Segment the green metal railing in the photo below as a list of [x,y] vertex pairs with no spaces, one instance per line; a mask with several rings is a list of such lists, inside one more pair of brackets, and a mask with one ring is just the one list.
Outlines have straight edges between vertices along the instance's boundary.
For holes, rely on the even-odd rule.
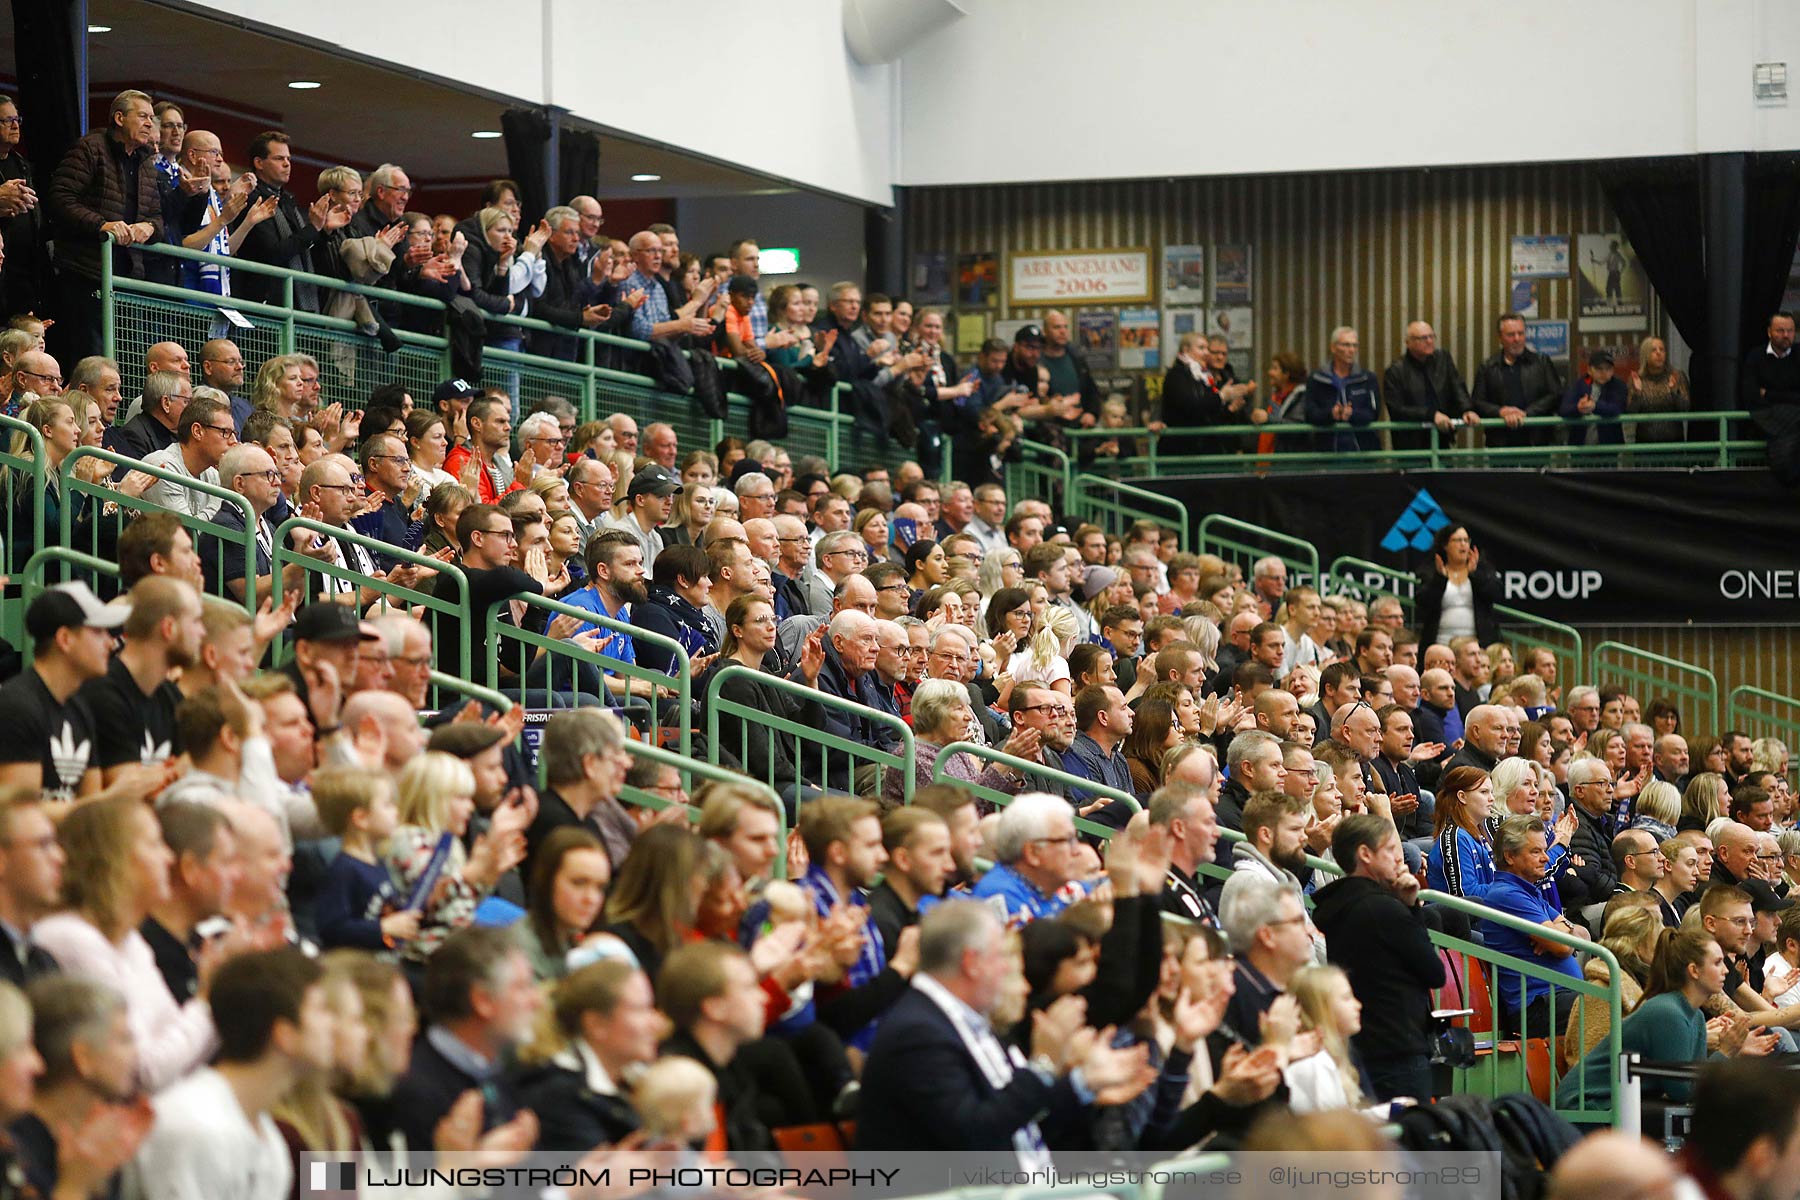
[[[1621,1050],[1622,1016],[1621,968],[1615,956],[1602,945],[1454,896],[1428,889],[1419,894],[1424,901],[1602,960],[1610,972],[1605,985],[1582,977],[1574,978],[1532,961],[1501,954],[1477,942],[1464,940],[1433,930],[1429,935],[1434,945],[1462,954],[1466,972],[1460,992],[1441,991],[1447,1006],[1475,1007],[1471,963],[1481,963],[1487,978],[1488,1006],[1483,1023],[1489,1033],[1477,1035],[1478,1062],[1474,1068],[1456,1071],[1456,1092],[1490,1096],[1532,1090],[1528,1076],[1533,1039],[1546,1038],[1545,1056],[1552,1106],[1559,1115],[1582,1124],[1618,1124],[1622,1110],[1617,1096],[1609,1092],[1610,1102],[1603,1107],[1588,1105],[1583,1095],[1572,1108],[1555,1103],[1563,1074],[1557,1071],[1565,1029],[1526,1030],[1517,1041],[1501,1037],[1503,1004],[1498,970],[1512,972],[1518,988],[1518,1009],[1523,1011],[1528,977],[1551,984],[1549,1009],[1555,1013],[1557,992],[1573,992],[1577,998],[1570,1022],[1578,1047],[1587,1045],[1587,998],[1603,1002],[1609,1022],[1605,1042],[1609,1063],[1616,1063]],[[1569,1064],[1570,1072],[1579,1071],[1579,1058]]]
[[[53,546],[37,550],[22,567],[17,581],[22,583],[20,600],[15,604],[8,604],[4,607],[16,610],[22,625],[22,613],[49,584],[46,577],[49,564],[56,563],[98,576],[117,577],[119,570],[117,563],[62,547]],[[21,634],[17,639],[12,639],[20,649],[24,663],[29,665],[34,656],[34,642]]]
[[[392,608],[422,620],[431,631],[438,670],[472,684],[468,580],[461,567],[396,547],[348,529],[336,527],[302,517],[291,517],[275,531],[271,559],[274,576],[279,579],[288,564],[299,564],[309,572],[355,585],[354,602],[359,612],[371,606],[361,601],[362,591],[377,593],[373,605]],[[401,564],[428,569],[451,581],[453,595],[446,597],[436,594],[441,579],[436,577],[416,588],[361,573],[348,566],[322,562],[292,548],[291,535],[295,530],[322,535],[384,555]],[[309,582],[302,602],[312,602],[318,593]],[[443,671],[447,663],[456,665],[456,671]]]
[[[1458,423],[1447,433],[1432,424],[1385,421],[1363,426],[1316,426],[1297,422],[1186,428],[1154,432],[1147,427],[1067,429],[1071,454],[1079,459],[1082,445],[1118,438],[1140,440],[1145,453],[1118,457],[1099,457],[1082,464],[1083,471],[1127,478],[1185,474],[1444,469],[1503,466],[1523,469],[1599,465],[1719,467],[1764,465],[1767,447],[1761,437],[1739,437],[1751,414],[1736,412],[1641,413],[1612,418],[1535,417],[1526,419],[1522,428],[1542,445],[1498,446],[1472,444],[1462,431],[1479,427],[1486,438],[1508,427],[1500,418],[1483,419],[1474,427]],[[1372,433],[1382,443],[1375,449],[1349,451],[1319,449],[1319,438],[1334,433]],[[1611,426],[1620,428],[1628,439],[1625,445],[1567,444],[1567,437],[1579,432],[1585,441],[1593,430]],[[1681,425],[1686,436],[1681,442],[1634,441],[1640,425]],[[1206,445],[1195,453],[1165,454],[1159,447],[1167,439]],[[1276,439],[1272,451],[1257,450],[1258,436],[1266,434]]]
[[1057,511],[1072,494],[1073,467],[1069,456],[1058,447],[1022,439],[1019,444],[1023,455],[1018,461],[1006,464],[1005,485],[1009,502],[1014,504],[1023,499],[1040,499]]
[[[873,767],[877,778],[872,789],[857,788],[858,794],[880,793],[882,771],[900,770],[902,803],[910,803],[914,789],[914,734],[902,719],[822,692],[818,689],[730,662],[713,674],[704,701],[707,720],[707,747],[713,763],[718,766],[721,753],[730,752],[741,763],[749,764],[752,736],[766,737],[764,760],[771,768],[771,778],[758,780],[774,788],[778,783],[772,776],[778,737],[793,739],[792,759],[799,777],[827,790],[834,773],[833,755],[838,755],[854,787],[858,767]],[[863,719],[891,731],[899,743],[897,752],[856,742],[722,696],[722,687],[732,679],[746,676],[755,680],[758,685],[799,700]],[[720,730],[720,717],[732,717],[740,723],[740,737],[735,745],[727,746]]]
[[[1135,795],[1004,753],[991,747],[960,741],[944,745],[936,760],[931,782],[953,784],[999,807],[1009,804],[1018,793],[1042,791],[1066,795],[1069,790],[1078,790],[1092,798],[1124,802],[1134,813],[1142,808]],[[1009,768],[1023,773],[1024,781],[1013,794],[956,777],[948,772],[948,764],[956,754],[964,754],[986,764]],[[1119,830],[1079,816],[1074,821],[1076,829],[1108,840]]]
[[[23,421],[0,415],[0,466],[6,478],[0,500],[0,576],[23,577],[34,552],[44,547],[47,461],[40,431]],[[24,604],[0,604],[0,637],[16,646],[24,644],[23,623]],[[20,452],[12,452],[15,442]]]
[[1203,517],[1196,534],[1197,553],[1211,553],[1240,566],[1247,581],[1252,577],[1254,564],[1257,560],[1272,555],[1280,559],[1288,569],[1290,586],[1302,584],[1317,587],[1320,583],[1320,556],[1316,547],[1303,539],[1223,514],[1214,513]]
[[1593,647],[1588,678],[1599,687],[1629,687],[1645,698],[1666,697],[1686,706],[1687,727],[1698,730],[1703,719],[1711,731],[1720,731],[1720,687],[1713,672],[1694,664],[1615,641],[1604,641]]
[[429,672],[429,682],[441,691],[482,702],[502,713],[510,712],[514,702],[501,693],[434,669]]
[[1366,604],[1384,596],[1396,598],[1410,619],[1415,607],[1414,590],[1418,582],[1417,576],[1408,571],[1352,556],[1339,556],[1330,563],[1324,585],[1331,593],[1349,596]]
[[[110,254],[102,254],[102,334],[105,353],[119,361],[139,362],[153,343],[171,339],[194,348],[211,337],[231,337],[252,365],[280,353],[305,352],[320,361],[322,401],[359,409],[375,385],[401,382],[416,396],[427,396],[451,370],[447,338],[395,329],[403,346],[391,356],[348,320],[294,309],[295,285],[309,284],[325,293],[344,293],[432,314],[445,311],[439,300],[350,283],[334,278],[166,245],[149,245],[136,250],[172,260],[215,264],[280,282],[282,304],[267,304],[114,275]],[[520,403],[556,394],[576,403],[584,421],[612,412],[628,412],[641,423],[670,422],[685,447],[712,446],[727,433],[746,435],[749,401],[732,391],[726,420],[708,420],[688,396],[663,391],[651,377],[603,365],[605,356],[648,351],[646,342],[597,331],[568,329],[531,318],[483,314],[490,330],[515,329],[522,335],[549,333],[573,340],[580,350],[575,362],[484,346],[484,374],[490,382],[504,382]],[[832,388],[825,408],[789,402],[790,435],[783,443],[794,454],[819,454],[837,471],[850,415],[843,411],[848,385]],[[249,330],[228,322],[218,311],[226,306],[252,320]],[[720,360],[728,389],[739,367],[733,361]]]
[[1071,481],[1069,506],[1071,518],[1079,522],[1091,522],[1113,533],[1124,533],[1131,523],[1138,520],[1151,520],[1176,530],[1179,548],[1186,549],[1192,536],[1188,510],[1184,502],[1139,486],[1091,474],[1075,474]]
[[[1729,693],[1723,728],[1746,732],[1753,740],[1766,737],[1781,740],[1792,752],[1800,752],[1800,700],[1752,686],[1738,686]],[[1800,757],[1798,753],[1790,761],[1790,776]]]
[[[548,597],[523,594],[496,602],[485,615],[484,644],[488,651],[488,683],[500,688],[503,667],[511,670],[508,686],[525,687],[523,680],[539,656],[549,656],[548,672],[557,694],[572,694],[582,667],[628,679],[636,679],[672,693],[676,722],[672,727],[664,721],[664,706],[656,697],[647,701],[650,737],[659,748],[672,739],[682,756],[692,754],[692,672],[688,654],[676,640]],[[520,627],[504,619],[513,600],[523,604],[527,612],[543,612],[546,631],[558,616],[567,616],[617,635],[629,636],[635,644],[653,645],[669,653],[678,668],[673,676],[603,653],[589,651],[569,640],[550,637],[547,633]],[[602,696],[577,698],[601,704]],[[569,665],[559,669],[558,661]]]
[[[248,612],[256,613],[256,518],[246,497],[216,484],[148,465],[139,460],[98,447],[78,447],[62,461],[59,486],[64,500],[60,514],[60,545],[102,558],[116,558],[118,537],[138,512],[174,512],[140,497],[130,497],[116,490],[109,478],[119,469],[146,474],[175,488],[202,496],[221,507],[229,505],[241,511],[243,527],[234,529],[207,517],[199,517],[183,512],[174,513],[198,549],[205,538],[231,543],[244,554],[246,591],[242,601]],[[77,465],[90,459],[106,463],[110,467],[106,481],[92,482],[78,477]],[[86,496],[89,512],[81,524],[87,543],[77,541],[76,504],[67,501],[76,496]],[[212,593],[233,600],[222,579],[206,580]],[[222,575],[223,555],[219,559]]]
[[[699,785],[696,781],[725,783],[759,790],[773,803],[778,823],[778,852],[773,868],[773,878],[787,878],[787,834],[786,809],[772,787],[748,778],[741,772],[690,758],[635,739],[626,739],[623,749],[635,759],[656,762],[680,771],[683,790],[691,797]],[[618,798],[623,803],[659,810],[669,807],[676,802],[653,792],[626,784],[621,790]],[[690,821],[699,821],[701,807],[690,801],[685,807]]]

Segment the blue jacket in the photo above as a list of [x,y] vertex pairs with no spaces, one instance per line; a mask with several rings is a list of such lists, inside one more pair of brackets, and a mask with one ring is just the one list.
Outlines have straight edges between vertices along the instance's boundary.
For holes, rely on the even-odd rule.
[[[1509,872],[1502,872],[1496,875],[1483,900],[1489,908],[1537,924],[1542,924],[1561,914],[1546,901],[1539,886]],[[1528,935],[1484,919],[1477,928],[1481,941],[1490,950],[1529,961],[1548,971],[1562,973],[1575,980],[1582,978],[1575,956],[1556,957],[1540,953],[1532,944]],[[1548,993],[1551,986],[1548,981],[1501,967],[1490,985],[1504,1010],[1509,1013],[1520,1010],[1520,986],[1523,978],[1525,1007]]]
[[[1069,749],[1061,755],[1061,768],[1064,772],[1136,796],[1127,759],[1117,746],[1110,756],[1104,754],[1098,744],[1084,732],[1076,735]],[[1091,819],[1120,828],[1130,819],[1131,809],[1121,801],[1113,800],[1105,807],[1092,814]],[[1082,789],[1071,787],[1067,799],[1077,807],[1087,804],[1094,798]]]
[[974,899],[987,900],[996,897],[1002,898],[1008,916],[1031,920],[1056,916],[1081,896],[1077,885],[1063,888],[1053,895],[1046,896],[1007,864],[996,864],[974,885],[971,894]]
[[[1378,418],[1380,401],[1379,384],[1373,373],[1359,366],[1341,380],[1329,365],[1314,372],[1307,381],[1304,399],[1305,417],[1310,424],[1327,427],[1336,423],[1331,411],[1336,404],[1347,400],[1352,407],[1349,422],[1352,426],[1367,426]],[[1319,449],[1341,451],[1373,450],[1379,447],[1378,435],[1370,432],[1336,431],[1320,435]]]
[[[1569,429],[1568,440],[1570,445],[1584,445],[1590,442],[1590,430],[1577,406],[1594,389],[1591,379],[1585,375],[1572,383],[1562,399],[1560,413],[1565,418],[1584,422]],[[1600,418],[1615,418],[1623,414],[1627,407],[1628,389],[1624,381],[1616,375],[1599,388],[1593,415]],[[1593,431],[1595,444],[1624,444],[1623,427],[1612,422],[1597,423]]]
[[1495,878],[1495,869],[1489,844],[1473,836],[1458,825],[1450,824],[1445,827],[1435,840],[1427,862],[1427,886],[1435,890],[1477,901],[1483,900]]

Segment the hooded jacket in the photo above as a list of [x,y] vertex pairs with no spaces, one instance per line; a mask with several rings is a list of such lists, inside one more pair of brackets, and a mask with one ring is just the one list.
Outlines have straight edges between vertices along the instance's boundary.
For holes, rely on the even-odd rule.
[[1336,880],[1315,892],[1312,919],[1326,937],[1329,961],[1345,970],[1354,993],[1363,1006],[1363,1028],[1352,1040],[1358,1052],[1369,1062],[1430,1053],[1431,989],[1445,986],[1443,962],[1430,941],[1422,904],[1408,907],[1377,881],[1353,874]]

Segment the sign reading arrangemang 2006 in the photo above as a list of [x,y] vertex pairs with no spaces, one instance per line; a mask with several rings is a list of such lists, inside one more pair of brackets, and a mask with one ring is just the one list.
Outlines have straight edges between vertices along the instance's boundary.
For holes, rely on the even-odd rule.
[[1081,304],[1140,304],[1153,300],[1150,251],[1145,248],[1013,252],[1008,259],[1008,303],[1017,306]]
[[1430,564],[1432,536],[1446,521],[1466,526],[1485,563],[1498,571],[1504,603],[1565,623],[1788,623],[1800,621],[1800,504],[1765,471],[1598,470],[1558,472],[1448,471],[1395,474],[1295,475],[1159,478],[1151,486],[1185,502],[1194,521],[1218,512],[1306,539],[1319,548],[1322,569],[1342,555],[1418,572]]

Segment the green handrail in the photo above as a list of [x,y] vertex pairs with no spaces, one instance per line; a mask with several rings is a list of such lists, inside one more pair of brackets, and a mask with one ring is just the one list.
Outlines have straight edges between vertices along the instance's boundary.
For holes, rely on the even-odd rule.
[[[1760,736],[1778,737],[1793,751],[1800,751],[1800,700],[1757,687],[1741,685],[1729,692],[1725,727],[1744,732],[1753,738]],[[1766,711],[1768,706],[1777,706],[1790,710],[1790,715],[1780,715]],[[1790,759],[1790,775],[1795,764],[1800,762],[1800,753]]]
[[[1589,678],[1599,687],[1621,682],[1638,685],[1693,700],[1701,706],[1714,731],[1720,730],[1720,691],[1717,679],[1713,672],[1697,665],[1617,641],[1603,641],[1593,648],[1590,664]],[[1631,666],[1621,659],[1634,658],[1664,669],[1660,673],[1653,669]],[[1681,680],[1682,675],[1698,676],[1700,682],[1691,683]],[[1644,699],[1654,698],[1654,693]]]
[[445,673],[433,668],[429,673],[429,682],[434,686],[492,706],[501,713],[509,712],[514,703],[502,693]]
[[[1384,596],[1396,599],[1406,613],[1411,614],[1414,608],[1413,590],[1419,577],[1408,571],[1348,555],[1334,559],[1327,570],[1326,582],[1332,592],[1349,596],[1367,603]],[[1371,578],[1382,580],[1390,586],[1382,588],[1370,583]]]
[[[778,820],[778,851],[773,867],[773,878],[787,878],[787,841],[788,831],[785,806],[773,788],[764,783],[750,779],[741,772],[681,755],[636,739],[627,739],[623,747],[634,759],[642,759],[673,767],[683,774],[683,787],[690,795],[697,790],[693,780],[697,779],[751,788],[762,792],[772,804]],[[618,798],[621,802],[660,810],[675,803],[642,789],[626,785],[621,790]],[[686,806],[688,819],[698,822],[703,808],[690,801]]]
[[[29,423],[0,414],[0,431],[6,438],[0,445],[0,465],[7,469],[5,500],[6,512],[4,533],[6,558],[0,560],[0,567],[23,572],[25,564],[16,559],[18,543],[16,524],[19,513],[24,512],[31,527],[30,547],[43,548],[46,499],[46,457],[41,432]],[[28,504],[17,504],[21,478],[27,480],[30,490]],[[10,448],[19,437],[24,437],[26,455],[15,455]]]
[[[679,721],[676,731],[680,754],[687,757],[692,751],[692,676],[689,655],[675,639],[549,597],[523,594],[498,600],[485,614],[484,633],[492,655],[488,664],[490,685],[499,687],[503,643],[511,641],[521,646],[521,658],[516,671],[521,687],[530,661],[523,656],[526,648],[595,667],[605,673],[640,679],[675,690]],[[606,654],[589,651],[572,642],[513,625],[501,619],[510,601],[547,613],[546,624],[558,616],[569,616],[613,633],[631,637],[635,643],[653,645],[670,653],[678,668],[673,677]],[[652,737],[660,744],[664,737],[660,707],[653,698],[649,705]]]
[[1503,629],[1511,632],[1512,640],[1525,646],[1547,649],[1559,660],[1559,684],[1565,688],[1575,686],[1581,682],[1584,663],[1582,634],[1572,626],[1504,605],[1494,605],[1494,613],[1503,621]]
[[[333,526],[295,515],[275,530],[271,557],[273,574],[279,579],[285,565],[296,562],[309,571],[357,585],[357,609],[362,612],[361,589],[368,588],[381,594],[381,601],[410,612],[421,607],[433,614],[463,617],[469,612],[470,595],[467,577],[459,566],[398,547],[349,529]],[[454,581],[456,597],[446,598],[436,595],[437,582],[434,578],[429,592],[365,575],[347,566],[322,562],[292,548],[290,534],[299,529],[361,546],[372,554],[383,554],[399,563],[425,568]],[[471,682],[471,640],[467,619],[458,621],[459,643],[452,650],[460,678]],[[434,652],[440,668],[444,660],[440,623],[434,619],[428,622],[432,631]],[[309,590],[302,602],[310,602],[313,598]]]
[[[1065,452],[1054,446],[1022,439],[1019,443],[1022,454],[1018,461],[1006,464],[1006,488],[1009,501],[1014,503],[1023,498],[1041,499],[1056,508],[1072,496],[1073,469],[1071,460]],[[1039,481],[1047,486],[1039,488],[1030,485]]]
[[[187,528],[198,552],[201,535],[236,544],[244,552],[246,565],[244,607],[253,615],[257,610],[256,579],[256,517],[246,497],[225,487],[144,463],[140,460],[98,447],[80,446],[63,459],[60,469],[60,487],[64,496],[87,495],[101,510],[95,513],[92,527],[97,540],[102,527],[99,519],[108,504],[117,505],[115,511],[170,512]],[[129,497],[115,490],[109,483],[92,483],[82,479],[74,472],[77,463],[93,458],[133,472],[139,472],[182,489],[237,507],[243,515],[243,528],[234,530],[208,518],[173,511],[139,497]],[[60,516],[60,535],[63,546],[74,548],[75,504],[63,504]],[[222,580],[216,581],[218,595],[229,597]]]
[[[954,784],[1000,807],[1007,806],[1019,793],[1050,790],[1045,784],[1064,789],[1077,789],[1091,797],[1123,802],[1135,813],[1143,807],[1133,794],[1008,754],[994,748],[964,741],[946,744],[940,751],[934,765],[932,782]],[[1016,793],[1008,793],[951,775],[946,768],[955,754],[966,754],[980,761],[1020,771],[1026,778]],[[1108,840],[1119,831],[1114,828],[1077,816],[1074,822],[1077,829]]]
[[[1168,524],[1170,516],[1124,504],[1121,496],[1175,510],[1174,527],[1177,533],[1178,545],[1185,549],[1192,536],[1188,510],[1184,502],[1139,486],[1087,473],[1078,473],[1072,479],[1069,506],[1076,519],[1098,521],[1102,515],[1109,514],[1122,519],[1146,519]],[[1101,493],[1115,493],[1114,498],[1105,498]]]
[[[60,546],[42,547],[33,553],[22,569],[23,585],[20,602],[6,607],[16,609],[22,625],[22,615],[32,602],[48,585],[44,580],[47,564],[57,562],[91,571],[99,575],[118,576],[120,567],[116,563]],[[34,641],[21,635],[16,644],[20,645],[23,662],[29,666],[34,656]]]
[[[1422,890],[1421,900],[1463,913],[1473,920],[1481,920],[1600,959],[1608,969],[1608,982],[1602,985],[1584,977],[1577,979],[1548,969],[1533,962],[1497,952],[1475,942],[1462,940],[1434,930],[1429,933],[1434,945],[1462,953],[1465,959],[1494,964],[1519,975],[1522,1000],[1527,977],[1545,980],[1552,985],[1552,998],[1558,989],[1606,1001],[1609,1020],[1607,1039],[1609,1061],[1616,1063],[1622,1048],[1622,970],[1615,956],[1603,945],[1471,901],[1434,890]],[[1554,1105],[1557,1077],[1558,1044],[1565,1030],[1548,1030],[1552,1105],[1563,1118],[1589,1123],[1619,1124],[1622,1109],[1615,1094],[1608,1109],[1564,1108]],[[1492,1095],[1526,1089],[1522,1062],[1517,1086],[1507,1086],[1497,1069],[1487,1072]],[[1501,995],[1497,978],[1489,986],[1491,1029],[1500,1030]],[[1583,1007],[1576,1018],[1579,1042],[1586,1043],[1586,1013]],[[1571,1071],[1579,1071],[1579,1060],[1571,1064]],[[1468,1072],[1459,1072],[1466,1088]],[[1461,995],[1469,995],[1466,980]]]
[[[1236,554],[1247,575],[1255,559],[1273,554],[1284,562],[1290,570],[1300,575],[1300,579],[1290,581],[1290,586],[1301,582],[1317,587],[1322,583],[1319,552],[1313,544],[1303,539],[1220,513],[1213,513],[1203,517],[1198,528],[1196,545],[1200,553],[1214,552],[1228,558]],[[1233,537],[1214,533],[1215,528],[1245,538],[1260,539],[1263,544],[1243,541]]]
[[[848,758],[854,784],[854,765],[860,762],[875,766],[877,771],[894,770],[902,771],[902,803],[910,803],[914,789],[915,744],[913,730],[900,718],[823,692],[818,689],[730,662],[714,672],[705,696],[708,751],[715,766],[725,749],[718,724],[722,715],[739,718],[743,735],[738,746],[732,749],[740,762],[747,762],[752,724],[767,732],[769,749],[768,760],[773,763],[774,738],[779,734],[795,737],[794,761],[800,780],[812,776],[803,752],[806,745],[818,746],[818,786],[826,787],[831,775],[831,754],[834,750]],[[777,692],[869,721],[892,731],[901,745],[897,752],[863,744],[777,716],[722,696],[723,684],[744,675]],[[774,778],[760,780],[774,787]]]

